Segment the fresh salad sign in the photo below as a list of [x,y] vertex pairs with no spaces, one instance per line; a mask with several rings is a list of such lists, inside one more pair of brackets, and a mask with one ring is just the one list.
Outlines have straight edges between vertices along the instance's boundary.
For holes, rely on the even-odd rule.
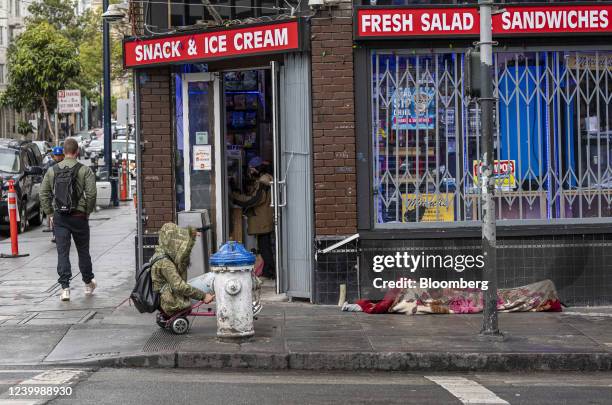
[[[356,35],[357,39],[369,39],[422,36],[426,37],[445,36],[478,36],[480,21],[478,9],[473,7],[447,8],[362,8],[357,11]],[[503,11],[492,16],[493,35],[508,36],[524,34],[565,34],[588,33],[612,33],[612,5],[604,4],[595,4],[591,5],[529,6],[513,6],[503,7]]]
[[299,20],[237,28],[203,32],[202,33],[143,39],[131,39],[124,41],[123,47],[124,55],[124,66],[127,68],[159,64],[195,61],[203,61],[234,56],[264,54],[300,50],[300,33]]

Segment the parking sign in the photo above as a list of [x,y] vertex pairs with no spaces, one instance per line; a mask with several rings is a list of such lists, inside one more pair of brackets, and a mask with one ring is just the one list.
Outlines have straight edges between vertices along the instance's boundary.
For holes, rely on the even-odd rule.
[[80,90],[59,90],[58,93],[58,113],[77,113],[81,112],[81,95]]

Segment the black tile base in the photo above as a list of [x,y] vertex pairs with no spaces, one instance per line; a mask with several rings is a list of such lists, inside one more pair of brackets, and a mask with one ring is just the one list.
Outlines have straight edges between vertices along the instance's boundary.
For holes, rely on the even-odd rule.
[[335,250],[328,253],[320,253],[323,249],[336,243],[342,239],[335,239],[328,238],[316,240],[317,257],[315,269],[314,302],[318,304],[338,304],[340,284],[345,284],[347,289],[347,301],[352,302],[359,298],[357,262],[358,254],[357,241],[353,241]]
[[[498,240],[497,260],[499,288],[517,287],[544,279],[551,279],[555,284],[562,302],[567,305],[612,305],[612,234],[581,234],[577,235],[562,235],[505,237]],[[378,255],[393,255],[397,252],[407,252],[412,255],[481,255],[481,240],[477,238],[457,238],[451,239],[403,240],[381,240],[369,239],[352,242],[335,251],[325,254],[320,253],[324,248],[338,242],[338,238],[316,240],[318,252],[315,271],[315,302],[321,304],[337,304],[340,284],[347,284],[347,299],[352,302],[359,297],[371,299],[381,299],[385,293],[373,287],[373,279],[380,276],[385,280],[395,280],[400,277],[430,277],[437,280],[455,280],[461,278],[468,280],[482,280],[482,270],[475,269],[459,272],[441,269],[422,269],[412,273],[408,271],[388,269],[379,274],[372,271],[373,256]],[[359,262],[360,272],[356,267]]]

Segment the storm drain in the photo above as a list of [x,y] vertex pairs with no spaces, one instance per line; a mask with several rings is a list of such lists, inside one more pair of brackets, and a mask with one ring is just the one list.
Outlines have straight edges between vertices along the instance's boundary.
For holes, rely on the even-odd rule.
[[153,334],[145,344],[143,348],[143,352],[173,352],[177,350],[180,344],[184,340],[182,336],[175,335],[167,331],[161,329],[153,333]]

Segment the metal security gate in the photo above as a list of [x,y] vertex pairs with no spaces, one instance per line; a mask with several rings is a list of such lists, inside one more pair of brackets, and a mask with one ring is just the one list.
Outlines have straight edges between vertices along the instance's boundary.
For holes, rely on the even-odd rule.
[[[495,55],[496,134],[495,139],[496,212],[499,221],[528,220],[551,222],[591,219],[598,220],[612,217],[612,51],[575,50],[567,51],[501,52]],[[480,220],[479,170],[480,138],[478,104],[465,95],[464,76],[465,56],[463,52],[437,52],[401,54],[388,51],[374,51],[372,55],[371,75],[372,113],[372,132],[375,227],[418,226],[443,222],[467,223]]]
[[281,172],[281,192],[283,265],[282,289],[290,297],[298,297],[311,299],[311,281],[313,269],[313,185],[311,160],[311,118],[310,95],[310,60],[308,54],[288,54],[280,71],[280,92]]

